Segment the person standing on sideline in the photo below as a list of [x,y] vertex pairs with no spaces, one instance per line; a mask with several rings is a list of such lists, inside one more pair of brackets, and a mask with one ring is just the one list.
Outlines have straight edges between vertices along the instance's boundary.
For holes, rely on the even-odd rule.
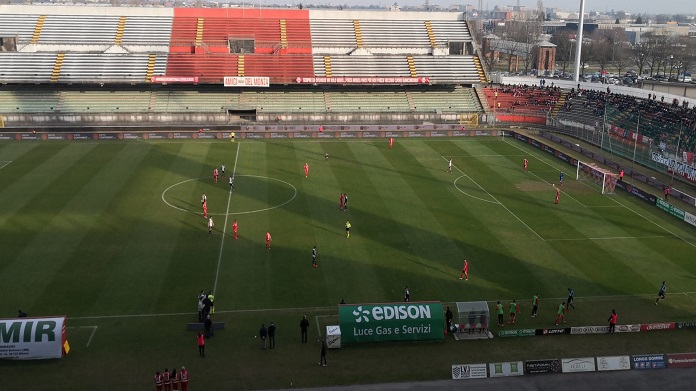
[[526,158],[523,160],[523,164],[524,172],[527,172],[528,165],[528,161]]
[[657,299],[655,301],[655,305],[657,305],[659,300],[663,300],[665,299],[666,291],[666,281],[663,281],[659,291]]
[[199,356],[201,357],[205,357],[205,339],[203,334],[199,331],[197,334],[197,339],[199,352]]
[[566,311],[565,302],[564,302],[560,304],[557,313],[557,317],[555,321],[555,325],[558,325],[560,319],[564,324],[565,322],[565,315]]
[[343,210],[344,208],[344,194],[342,193],[340,193],[339,204],[340,210]]
[[326,355],[327,348],[326,344],[324,340],[321,340],[320,355],[320,360],[319,365],[327,366]]
[[179,391],[179,385],[180,379],[179,375],[176,370],[177,369],[173,369],[171,374],[172,382],[172,391]]
[[349,221],[347,219],[345,224],[346,234],[346,238],[349,238],[350,236],[350,231],[351,225]]
[[269,342],[269,346],[272,350],[275,346],[275,337],[276,327],[273,321],[271,321],[269,326],[267,330],[268,334]]
[[498,326],[500,327],[504,327],[504,323],[503,306],[500,302],[501,301],[498,301],[496,306],[496,310],[498,319]]
[[271,245],[272,238],[271,235],[269,231],[267,231],[265,236],[266,244],[266,249],[267,247],[270,251]]
[[222,163],[221,168],[221,173],[223,180],[225,177],[225,167],[226,169],[225,163]]
[[208,220],[208,224],[209,236],[212,235],[212,231],[214,226],[214,224],[212,216],[210,216]]
[[188,388],[189,376],[188,372],[184,366],[182,366],[180,372],[181,386],[181,390],[184,391],[188,391]]
[[393,148],[393,144],[394,140],[393,137],[390,137],[389,142],[389,148],[391,149]]
[[668,186],[664,186],[664,201],[668,201],[668,197],[670,193],[670,187]]
[[238,239],[238,223],[236,219],[235,219],[232,226],[234,239]]
[[468,282],[468,271],[469,267],[468,262],[465,258],[461,274],[459,278],[461,281],[464,277]]
[[230,192],[233,192],[234,190],[234,176],[230,176],[229,179],[229,188]]
[[210,314],[214,314],[215,312],[214,296],[212,292],[213,291],[209,291],[207,297],[210,302]]
[[214,168],[213,173],[214,179],[214,183],[218,183],[218,179],[219,173],[217,168],[218,167]]
[[305,177],[307,178],[308,177],[309,169],[308,163],[305,163],[304,168]]
[[540,294],[536,293],[533,298],[533,304],[531,317],[536,317],[539,305],[539,295]]
[[574,291],[572,288],[568,288],[568,293],[567,306],[569,309],[572,305],[573,310],[575,307],[573,303],[574,301]]
[[558,204],[559,202],[560,195],[561,193],[560,188],[559,188],[554,185],[554,187],[556,191],[555,202],[553,203]]
[[446,325],[445,336],[452,328],[452,324],[453,314],[448,305],[446,308],[445,319],[446,317]]
[[612,313],[610,315],[609,320],[608,318],[609,324],[609,334],[614,334],[615,332],[615,327],[617,322],[618,316],[616,313],[615,309],[612,309]]
[[624,175],[624,171],[622,168],[619,173],[619,180],[622,181],[623,181]]
[[507,322],[509,324],[515,325],[517,312],[518,313],[520,313],[520,310],[514,299],[513,299],[509,306],[509,318]]
[[166,367],[164,371],[162,374],[163,387],[164,391],[171,391],[171,375],[167,368]]
[[205,319],[204,324],[205,338],[209,338],[208,339],[212,337],[212,321],[210,315],[208,314]]
[[409,302],[410,300],[410,291],[408,287],[409,286],[405,286],[404,291],[404,302]]
[[266,339],[268,334],[267,329],[265,326],[265,324],[262,324],[260,329],[259,332],[259,338],[260,338],[262,343],[262,347],[261,348],[265,350],[266,348]]
[[157,371],[154,377],[154,379],[156,387],[156,391],[162,391],[163,385],[162,375],[161,375],[159,371]]
[[448,166],[448,172],[451,173],[452,173],[452,159],[449,159]]
[[316,246],[314,246],[312,250],[312,267],[314,267],[314,268],[318,267],[317,262],[317,255]]
[[561,186],[563,185],[564,173],[563,171],[560,171],[559,176],[559,185]]
[[303,318],[300,323],[301,333],[301,339],[302,343],[307,343],[307,335],[309,326],[309,322],[306,316],[307,315],[303,315]]
[[344,193],[344,209],[342,210],[346,211],[348,208],[348,197],[347,193]]
[[204,308],[203,300],[199,299],[198,304],[199,317],[199,321],[201,324],[204,320]]

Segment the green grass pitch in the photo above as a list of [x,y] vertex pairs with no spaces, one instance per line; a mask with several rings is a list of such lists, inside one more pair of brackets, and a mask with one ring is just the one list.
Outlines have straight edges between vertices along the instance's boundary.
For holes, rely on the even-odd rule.
[[[392,150],[385,140],[372,141],[158,142],[0,142],[0,317],[14,317],[19,308],[34,316],[67,315],[72,352],[65,359],[40,362],[0,362],[0,368],[9,390],[150,389],[154,371],[186,365],[191,373],[191,388],[211,390],[252,389],[449,378],[449,364],[571,355],[576,352],[592,355],[696,350],[692,332],[682,330],[666,334],[611,336],[578,336],[482,341],[352,346],[330,352],[328,368],[318,368],[318,328],[337,322],[335,305],[343,298],[347,303],[401,301],[404,285],[409,285],[412,301],[517,300],[521,305],[520,327],[553,326],[555,308],[570,286],[576,290],[578,310],[569,312],[568,325],[603,325],[612,307],[619,313],[619,324],[696,319],[696,238],[693,228],[627,195],[601,195],[599,186],[575,179],[574,169],[514,140],[494,138],[397,140]],[[194,333],[184,331],[185,323],[196,321],[196,294],[201,290],[215,290],[216,319],[228,325],[207,343],[207,359],[198,359]],[[262,351],[254,337],[263,321],[278,323],[278,350]],[[213,184],[212,169],[224,163],[235,176],[235,191],[230,193],[226,177]],[[209,237],[199,200],[204,191],[216,226]],[[299,322],[303,313],[311,319],[310,344],[299,344]],[[543,300],[539,318],[529,319],[531,297],[538,292]],[[653,302],[662,279],[668,282],[668,299],[656,307]],[[559,205],[553,203],[560,169],[566,173]],[[458,280],[464,257],[470,262],[470,281]],[[349,195],[348,211],[339,210],[339,193]],[[311,248],[317,245],[319,268],[311,268]],[[239,222],[239,239],[232,238],[232,219]],[[264,248],[265,231],[272,233],[272,249]],[[345,237],[345,220],[352,222],[350,239]],[[453,173],[447,173],[447,159],[453,159]],[[528,173],[521,168],[524,158],[530,160]],[[304,177],[303,164],[309,163],[309,178]]]

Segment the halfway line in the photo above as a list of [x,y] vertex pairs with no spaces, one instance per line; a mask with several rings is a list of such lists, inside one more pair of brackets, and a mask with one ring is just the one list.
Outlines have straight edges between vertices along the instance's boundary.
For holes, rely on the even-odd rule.
[[[232,189],[230,189],[228,197],[227,210],[226,208],[225,218],[222,235],[219,253],[216,272],[215,280],[214,284],[213,293],[215,296],[218,281],[219,273],[220,266],[226,232],[227,223],[229,215],[229,210],[231,199],[232,193]],[[240,143],[237,143],[237,148],[233,170],[232,174],[232,178],[234,178],[236,171],[237,164],[239,153]]]

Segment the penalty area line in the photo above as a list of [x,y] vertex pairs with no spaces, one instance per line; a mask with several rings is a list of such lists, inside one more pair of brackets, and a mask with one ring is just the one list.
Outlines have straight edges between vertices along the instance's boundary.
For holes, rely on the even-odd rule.
[[[89,347],[94,336],[98,328],[98,326],[94,325],[92,326],[67,326],[66,329],[92,329],[90,336],[86,345],[86,347]],[[73,318],[71,319],[75,319],[77,318]]]

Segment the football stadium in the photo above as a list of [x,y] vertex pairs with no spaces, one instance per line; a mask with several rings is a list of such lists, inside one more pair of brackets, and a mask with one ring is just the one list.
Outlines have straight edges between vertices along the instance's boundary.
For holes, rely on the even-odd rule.
[[[674,89],[663,91],[532,76],[503,76],[488,68],[477,23],[458,12],[403,12],[330,9],[196,8],[0,5],[0,368],[4,390],[174,390],[286,389],[447,380],[450,387],[501,387],[501,377],[545,374],[582,381],[596,375],[566,373],[660,369],[682,374],[696,366],[696,166],[696,100]],[[539,44],[534,55],[538,66],[549,64],[549,45]]]

